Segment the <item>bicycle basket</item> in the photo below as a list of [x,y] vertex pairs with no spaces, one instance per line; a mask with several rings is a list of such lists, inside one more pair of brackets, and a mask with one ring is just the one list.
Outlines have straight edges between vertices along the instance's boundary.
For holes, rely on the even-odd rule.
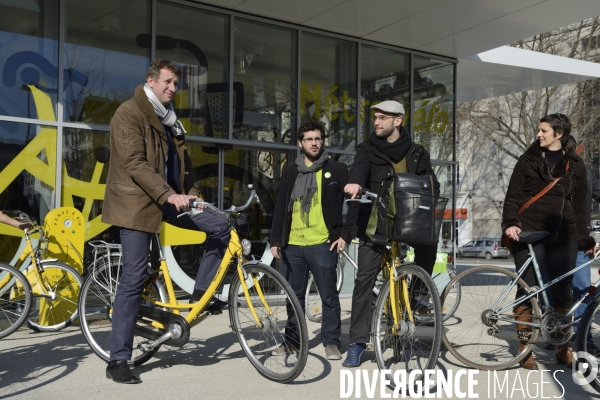
[[444,213],[448,199],[441,197],[434,197],[433,192],[433,182],[431,176],[419,176],[412,174],[396,174],[394,178],[393,190],[390,207],[391,214],[388,218],[388,237],[392,240],[406,243],[410,245],[429,245],[438,243],[439,235]]

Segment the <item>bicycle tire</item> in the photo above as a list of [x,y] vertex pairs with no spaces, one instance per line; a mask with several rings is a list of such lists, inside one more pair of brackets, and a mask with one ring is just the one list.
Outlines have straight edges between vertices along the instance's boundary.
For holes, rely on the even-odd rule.
[[[447,298],[441,298],[443,321],[444,322],[451,318],[458,307],[461,299],[461,290],[460,283],[456,282],[448,292]],[[450,281],[455,278],[456,274],[455,267],[448,264],[446,268],[446,274],[434,274],[432,277],[439,292],[443,294]]]
[[[589,303],[580,320],[577,332],[577,352],[585,352],[595,358],[596,362],[600,361],[600,332],[600,292],[595,295],[592,302]],[[600,373],[599,368],[596,368],[595,375],[588,375],[594,373],[590,362],[591,360],[587,358],[582,359],[578,357],[577,362],[578,367],[587,381],[596,391],[600,392]],[[591,338],[591,343],[587,338]]]
[[18,270],[8,264],[0,263],[0,282],[5,282],[0,288],[0,339],[8,336],[20,328],[25,322],[29,313],[32,303],[32,293],[30,285],[26,277]]
[[[526,356],[532,348],[539,334],[539,328],[533,326],[531,339],[523,351],[519,352],[518,347],[518,339],[512,307],[500,315],[493,311],[491,307],[507,284],[518,276],[500,267],[492,266],[480,266],[465,271],[458,275],[448,284],[442,296],[446,296],[452,285],[458,282],[461,288],[461,300],[454,314],[457,323],[444,325],[443,341],[446,347],[456,358],[470,367],[482,370],[498,370],[507,368],[516,364]],[[541,319],[541,315],[537,300],[534,296],[531,300],[532,306],[532,322],[539,324]],[[499,307],[506,307],[515,301],[516,284]],[[518,284],[528,291],[530,287],[520,278]]]
[[[102,359],[107,362],[110,360],[110,338],[112,330],[112,306],[120,277],[121,270],[120,257],[105,257],[94,266],[88,266],[89,273],[83,284],[79,299],[80,323],[82,332],[91,349]],[[160,348],[159,346],[148,352],[139,348],[138,344],[147,339],[134,334],[133,352],[129,365],[138,366],[152,358]],[[150,281],[148,287],[144,290],[145,294],[152,293],[154,297],[158,297],[161,302],[166,302],[162,291],[158,289],[157,284]]]
[[[393,378],[395,371],[404,370],[408,376],[412,370],[434,369],[438,359],[441,346],[442,320],[440,298],[435,285],[430,275],[420,267],[411,263],[397,267],[398,281],[404,278],[413,280],[413,283],[408,287],[415,292],[409,292],[409,298],[419,299],[416,290],[417,285],[431,293],[430,299],[433,306],[433,310],[427,324],[419,323],[417,318],[414,318],[414,325],[407,320],[406,307],[398,319],[404,332],[392,333],[390,301],[390,284],[389,280],[384,283],[379,293],[373,315],[372,335],[377,363],[380,370],[389,370],[387,377],[390,381],[389,387],[395,389],[395,383]],[[420,374],[415,380],[422,380],[425,374]],[[420,312],[416,306],[413,311],[415,316]]]
[[[322,301],[316,283],[311,272],[307,284],[307,288],[304,301],[305,305],[305,313],[307,318],[312,322],[319,323],[322,321]],[[343,284],[344,276],[342,255],[338,255],[337,261],[336,272],[337,276],[336,287],[338,294]]]
[[[58,261],[46,260],[42,260],[40,263],[41,270],[40,275],[43,281],[32,283],[33,296],[34,300],[26,323],[30,329],[40,332],[50,332],[59,331],[71,325],[78,317],[78,299],[83,280],[78,271],[70,265]],[[43,291],[35,289],[37,284],[44,285],[46,291],[50,294],[50,298],[42,295]]]
[[[242,290],[239,276],[236,272],[231,283],[229,294],[229,309],[231,326],[249,360],[260,374],[270,380],[282,383],[287,383],[293,380],[301,374],[307,361],[308,351],[308,335],[306,323],[300,303],[289,284],[276,270],[262,263],[256,264],[246,264],[243,268],[248,276],[261,275],[259,288],[255,285],[248,289],[252,305],[260,321],[262,326],[258,326],[252,313],[246,298]],[[285,355],[273,355],[270,353],[280,345],[287,344],[289,338],[286,333],[286,328],[288,317],[288,307],[298,323],[299,344],[297,350]],[[264,306],[258,293],[257,289],[261,290],[271,312]]]

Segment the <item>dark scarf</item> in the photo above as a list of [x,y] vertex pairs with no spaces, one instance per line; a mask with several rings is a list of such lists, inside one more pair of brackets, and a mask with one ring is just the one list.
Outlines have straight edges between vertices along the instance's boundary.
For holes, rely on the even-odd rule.
[[402,128],[400,130],[400,138],[391,144],[385,139],[378,138],[374,132],[372,132],[369,138],[369,142],[379,151],[388,157],[393,163],[397,163],[405,158],[412,144],[412,141],[409,134]]
[[316,203],[318,199],[313,197],[317,190],[317,184],[315,176],[315,172],[318,172],[329,160],[328,153],[324,151],[318,159],[314,161],[310,167],[307,167],[304,158],[303,153],[296,158],[295,163],[297,165],[299,174],[296,179],[291,195],[289,209],[292,210],[296,199],[300,200],[301,212],[301,219],[308,225],[308,218],[311,206],[311,205]]

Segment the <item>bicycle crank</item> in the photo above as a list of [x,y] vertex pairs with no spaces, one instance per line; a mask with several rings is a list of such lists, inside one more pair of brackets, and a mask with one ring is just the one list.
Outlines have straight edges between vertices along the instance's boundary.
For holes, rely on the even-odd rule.
[[160,323],[167,327],[167,331],[163,333],[162,331],[156,331],[150,328],[142,326],[136,324],[135,329],[135,334],[150,340],[142,342],[139,346],[145,351],[149,351],[155,348],[159,345],[163,343],[170,346],[181,347],[188,342],[190,334],[190,327],[186,320],[181,316],[160,309],[144,306],[140,306],[139,317],[147,318]]

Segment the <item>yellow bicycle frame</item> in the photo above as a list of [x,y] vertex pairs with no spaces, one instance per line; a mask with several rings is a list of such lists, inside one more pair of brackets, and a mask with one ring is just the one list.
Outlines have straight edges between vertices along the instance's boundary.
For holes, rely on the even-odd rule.
[[[200,322],[206,318],[209,314],[200,315],[209,302],[217,292],[223,281],[227,272],[229,264],[232,262],[233,258],[237,258],[237,270],[247,303],[255,319],[256,325],[262,328],[262,323],[255,310],[251,300],[249,291],[246,283],[247,279],[245,272],[242,266],[244,261],[242,252],[242,248],[238,234],[235,230],[230,230],[231,238],[223,258],[215,276],[202,298],[196,304],[182,303],[177,301],[172,280],[169,271],[167,263],[165,259],[161,257],[158,273],[163,278],[167,291],[169,302],[167,303],[160,302],[146,294],[142,295],[143,299],[154,304],[156,307],[172,309],[173,313],[180,315],[180,309],[191,309],[185,318],[188,323],[192,326]],[[252,276],[253,285],[255,286],[259,297],[263,305],[269,314],[272,314],[262,291],[259,281],[256,276]],[[165,325],[158,322],[154,321],[148,324],[159,329],[166,329]],[[155,276],[148,279],[156,279]],[[158,235],[155,239],[159,240]]]

